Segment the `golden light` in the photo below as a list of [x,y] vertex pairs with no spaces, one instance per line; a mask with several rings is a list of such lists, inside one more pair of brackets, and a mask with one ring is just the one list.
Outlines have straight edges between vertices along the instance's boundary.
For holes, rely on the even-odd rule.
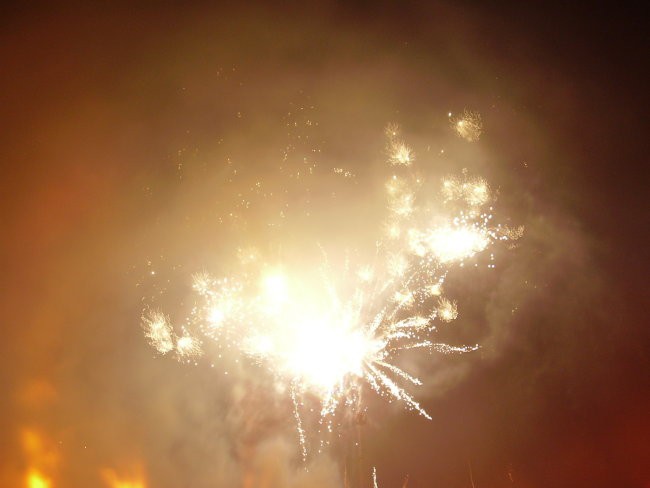
[[143,326],[145,330],[145,335],[148,339],[150,343],[156,350],[162,354],[165,354],[174,349],[173,335],[171,326],[166,316],[160,312],[149,310],[142,316]]
[[442,263],[457,261],[470,257],[486,249],[490,242],[490,237],[485,229],[474,225],[460,226],[447,226],[442,227],[427,231],[423,233],[418,233],[411,244],[412,247],[422,246],[426,247],[427,251],[431,253]]
[[388,257],[388,273],[392,276],[400,276],[404,274],[407,269],[408,265],[408,260],[403,254],[399,254],[395,253]]
[[385,232],[387,236],[391,239],[395,239],[399,238],[401,234],[401,230],[400,226],[396,223],[390,223],[385,226],[386,227]]
[[266,275],[263,280],[263,288],[265,297],[269,304],[278,305],[287,301],[288,299],[288,285],[286,276],[279,271],[275,271]]
[[449,322],[457,318],[458,314],[456,302],[452,302],[447,299],[440,299],[437,311],[438,316],[441,320],[445,322]]
[[21,433],[21,440],[27,463],[29,467],[25,475],[25,484],[26,488],[53,488],[53,483],[50,475],[54,469],[57,463],[58,457],[56,452],[50,448],[46,439],[33,429],[24,429]]
[[412,292],[407,290],[408,291],[399,291],[395,292],[393,299],[397,303],[401,306],[410,305],[414,303],[414,297]]
[[429,285],[428,291],[429,295],[434,296],[440,296],[442,292],[442,285],[439,283],[435,283],[431,285]]
[[108,487],[113,488],[146,488],[146,483],[143,481],[141,476],[136,476],[135,479],[130,479],[119,477],[114,470],[110,469],[103,469],[100,473],[103,480]]
[[451,177],[447,177],[443,179],[442,193],[446,201],[457,200],[463,200],[471,207],[480,207],[486,204],[490,197],[490,189],[488,184],[483,178],[477,177],[470,178],[465,175],[463,178]]
[[412,150],[406,145],[402,143],[394,145],[390,159],[391,163],[395,165],[402,165],[407,166],[411,164],[414,160],[414,156]]
[[26,476],[26,484],[27,488],[51,488],[52,486],[51,481],[35,469],[30,469]]
[[410,193],[402,193],[390,201],[389,207],[391,211],[400,217],[406,217],[412,214],[414,210],[415,200],[414,194]]
[[210,309],[208,319],[211,324],[215,326],[217,326],[222,323],[225,317],[225,315],[221,308],[215,306]]
[[358,275],[359,279],[363,282],[370,282],[372,279],[374,275],[372,268],[369,266],[364,266],[358,271]]
[[376,348],[376,344],[362,335],[358,329],[353,329],[345,324],[332,323],[325,318],[321,319],[316,318],[309,322],[298,326],[292,336],[287,338],[286,359],[286,365],[291,374],[301,379],[318,390],[328,392],[341,383],[348,375],[363,376],[363,362]]
[[176,350],[178,355],[183,358],[186,358],[198,355],[200,352],[200,346],[197,339],[185,333],[185,334],[177,339],[176,344]]
[[457,134],[457,135],[470,142],[474,142],[478,140],[482,132],[482,120],[480,114],[476,112],[465,110],[461,116],[455,118],[450,116],[452,126]]

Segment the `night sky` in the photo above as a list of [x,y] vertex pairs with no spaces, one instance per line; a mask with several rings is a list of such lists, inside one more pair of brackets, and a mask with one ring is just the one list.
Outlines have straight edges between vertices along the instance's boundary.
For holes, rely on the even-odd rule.
[[[142,487],[288,488],[341,487],[347,464],[351,487],[371,487],[374,465],[381,488],[422,487],[650,487],[650,410],[648,306],[648,45],[643,14],[630,8],[516,3],[486,6],[460,2],[319,2],[282,5],[184,2],[2,6],[0,12],[0,165],[0,388],[0,487],[25,487],[30,468],[52,481],[48,488],[122,486],[111,477],[143,481]],[[367,417],[361,426],[342,425],[341,438],[305,466],[301,464],[291,408],[255,365],[203,358],[190,366],[156,354],[146,343],[140,324],[141,310],[152,302],[170,311],[186,300],[192,272],[226,272],[238,247],[252,241],[277,256],[292,250],[280,244],[288,235],[294,246],[317,241],[325,248],[363,245],[371,236],[360,228],[380,217],[369,205],[382,189],[385,125],[399,122],[430,177],[465,168],[486,177],[497,191],[499,214],[527,231],[514,249],[498,251],[494,271],[457,270],[448,283],[462,313],[454,326],[440,332],[451,342],[482,344],[477,354],[402,358],[426,383],[413,393],[432,415],[432,422],[367,393]],[[258,180],[277,190],[287,183],[285,168],[299,168],[306,156],[319,165],[307,199],[291,181],[281,223],[273,205],[253,201],[251,208],[236,207],[243,192]],[[468,109],[481,113],[485,132],[478,143],[469,144],[452,134],[447,115]],[[326,167],[350,170],[356,178],[342,179]],[[359,429],[362,450],[350,449]]]

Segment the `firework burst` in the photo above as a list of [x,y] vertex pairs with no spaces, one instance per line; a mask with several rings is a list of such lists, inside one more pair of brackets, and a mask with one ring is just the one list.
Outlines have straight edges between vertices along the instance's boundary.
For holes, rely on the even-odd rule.
[[449,115],[452,127],[458,136],[469,142],[473,142],[478,141],[481,135],[483,127],[480,113],[468,110],[465,110],[462,115],[454,117],[451,113]]
[[443,296],[443,286],[450,269],[483,252],[495,243],[517,237],[511,230],[494,224],[488,184],[482,178],[450,177],[443,179],[440,191],[443,203],[434,214],[418,192],[421,181],[413,172],[414,158],[412,150],[402,141],[397,126],[389,126],[386,131],[388,138],[388,162],[394,170],[386,184],[386,222],[369,259],[354,263],[349,260],[341,267],[332,266],[323,252],[309,271],[290,261],[271,265],[260,258],[254,250],[241,251],[242,272],[218,279],[204,272],[193,276],[193,288],[199,298],[181,334],[176,335],[165,314],[148,311],[142,316],[145,333],[152,346],[162,354],[173,352],[182,359],[199,355],[202,341],[216,341],[219,345],[232,348],[260,366],[268,369],[290,394],[304,457],[306,437],[300,412],[304,397],[315,397],[319,400],[321,420],[331,418],[340,406],[358,407],[361,389],[365,384],[380,395],[401,402],[427,419],[431,418],[406,388],[422,385],[420,379],[397,366],[394,361],[401,350],[427,350],[447,354],[474,351],[478,345],[450,345],[434,341],[437,322],[452,322],[459,315],[456,302]]

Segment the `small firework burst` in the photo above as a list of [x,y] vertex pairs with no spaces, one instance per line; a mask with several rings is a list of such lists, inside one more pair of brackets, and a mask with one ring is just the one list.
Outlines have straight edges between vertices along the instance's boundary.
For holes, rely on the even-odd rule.
[[462,115],[456,117],[450,116],[452,127],[457,135],[469,142],[474,142],[479,140],[482,132],[482,120],[480,114],[474,111],[465,110]]
[[457,305],[455,301],[453,302],[445,298],[441,298],[438,303],[438,307],[436,311],[437,316],[444,322],[450,322],[458,317]]
[[408,166],[412,164],[414,160],[414,155],[412,149],[404,143],[395,143],[391,148],[390,160],[391,164],[395,165],[399,165]]
[[463,200],[470,208],[481,207],[489,201],[490,197],[490,188],[486,180],[480,177],[470,177],[463,175],[463,177],[449,176],[443,179],[442,186],[442,193],[446,201]]
[[149,341],[150,345],[160,353],[165,354],[174,349],[174,344],[172,328],[166,316],[158,311],[147,310],[142,316],[142,320],[145,336]]

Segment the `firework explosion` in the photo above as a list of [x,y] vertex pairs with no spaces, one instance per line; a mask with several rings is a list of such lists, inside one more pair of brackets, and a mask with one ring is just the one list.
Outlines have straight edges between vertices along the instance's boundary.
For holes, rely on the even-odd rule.
[[452,126],[452,127],[458,136],[470,142],[474,142],[478,140],[482,132],[482,120],[480,114],[476,112],[465,110],[462,115],[455,117],[450,113],[449,116]]
[[338,408],[344,406],[358,408],[362,386],[366,385],[380,395],[392,400],[398,400],[427,419],[431,418],[405,387],[423,384],[418,378],[395,365],[394,360],[401,350],[426,350],[447,354],[474,351],[479,345],[455,346],[435,341],[436,323],[453,321],[459,315],[456,302],[443,296],[445,279],[452,268],[485,251],[496,242],[512,240],[520,236],[507,227],[493,224],[490,189],[485,179],[465,175],[443,178],[440,191],[442,203],[428,202],[418,193],[422,180],[413,170],[416,160],[414,152],[402,140],[396,125],[386,129],[388,160],[393,172],[386,184],[388,217],[368,260],[354,263],[349,260],[341,267],[332,266],[323,251],[313,269],[307,270],[295,263],[267,264],[252,250],[241,251],[241,271],[228,277],[216,278],[206,273],[193,275],[193,288],[199,298],[179,334],[167,317],[158,311],[146,310],[143,316],[145,335],[159,354],[174,354],[183,361],[201,354],[201,345],[208,341],[233,349],[270,371],[291,397],[303,455],[306,456],[306,436],[300,411],[306,397],[317,398],[320,404],[321,425],[332,431],[331,418]]

